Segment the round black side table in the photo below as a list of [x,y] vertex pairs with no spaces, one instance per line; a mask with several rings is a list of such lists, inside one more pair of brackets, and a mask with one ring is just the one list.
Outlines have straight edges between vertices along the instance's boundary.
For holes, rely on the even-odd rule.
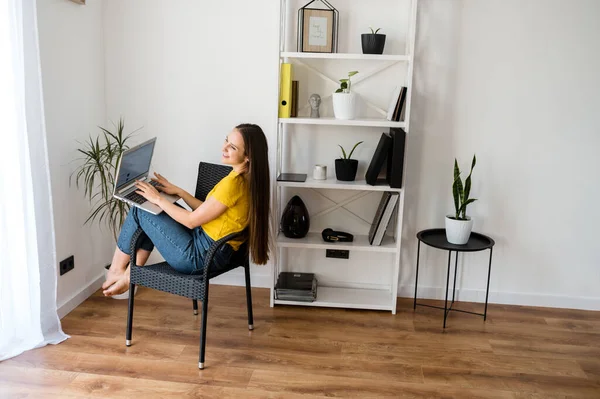
[[[441,228],[423,230],[417,233],[418,245],[416,270],[415,285],[414,310],[417,305],[441,309],[444,309],[444,317],[443,328],[445,328],[447,316],[450,311],[455,311],[483,316],[486,321],[492,257],[492,252],[495,241],[489,237],[479,233],[472,232],[468,242],[463,245],[452,244],[447,241],[445,229]],[[452,308],[455,298],[456,273],[457,269],[458,252],[475,252],[480,251],[490,249],[486,294],[484,313],[478,313]],[[422,304],[417,304],[417,287],[419,266],[420,248],[421,242],[432,247],[448,251],[447,281],[446,286],[446,293],[444,307]],[[448,308],[448,293],[451,264],[451,255],[454,250],[455,254],[454,281],[451,305]]]

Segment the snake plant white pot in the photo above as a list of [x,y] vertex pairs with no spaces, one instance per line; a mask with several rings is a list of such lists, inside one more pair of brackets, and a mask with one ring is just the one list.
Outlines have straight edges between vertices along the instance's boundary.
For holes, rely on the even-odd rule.
[[445,219],[446,234],[447,242],[458,245],[463,245],[467,243],[469,239],[472,230],[473,220],[467,216],[467,220],[460,220],[454,219],[451,215],[447,215]]
[[347,93],[342,92],[338,93],[333,93],[332,97],[333,99],[333,104],[334,114],[336,119],[351,120],[355,118],[356,114],[356,108],[357,96],[354,92]]

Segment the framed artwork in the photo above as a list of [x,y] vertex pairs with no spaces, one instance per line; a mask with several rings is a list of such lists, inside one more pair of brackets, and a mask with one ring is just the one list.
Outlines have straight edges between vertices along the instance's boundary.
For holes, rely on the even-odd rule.
[[[339,13],[327,0],[314,0],[298,10],[298,52],[305,52],[332,53],[337,52],[337,32]],[[320,3],[325,8],[308,8],[312,3]]]

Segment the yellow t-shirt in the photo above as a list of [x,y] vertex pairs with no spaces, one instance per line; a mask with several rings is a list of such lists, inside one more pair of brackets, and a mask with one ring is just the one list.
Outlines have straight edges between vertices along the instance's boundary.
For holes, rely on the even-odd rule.
[[[230,174],[223,178],[207,195],[206,199],[213,197],[223,204],[227,206],[227,210],[217,218],[202,225],[202,228],[208,236],[215,241],[231,233],[241,231],[248,225],[248,221],[250,202],[249,196],[248,183],[245,178],[232,170]],[[229,243],[234,250],[238,250],[243,241],[232,240]]]

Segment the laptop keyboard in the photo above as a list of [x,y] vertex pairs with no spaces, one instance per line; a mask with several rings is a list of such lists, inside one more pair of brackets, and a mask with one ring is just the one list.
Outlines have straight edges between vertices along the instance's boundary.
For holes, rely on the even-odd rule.
[[[134,191],[125,196],[125,198],[130,201],[134,202],[138,204],[142,204],[147,201],[144,197],[138,194]],[[152,186],[156,187],[158,184],[158,182],[152,181],[147,182]]]

